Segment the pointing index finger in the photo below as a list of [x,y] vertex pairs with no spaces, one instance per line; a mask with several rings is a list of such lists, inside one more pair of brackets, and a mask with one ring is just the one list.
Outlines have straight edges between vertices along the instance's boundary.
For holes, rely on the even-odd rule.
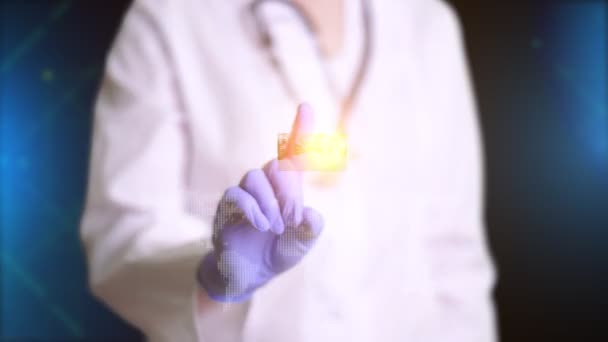
[[309,104],[305,103],[301,103],[298,107],[297,113],[295,118],[289,138],[288,143],[288,154],[291,158],[291,156],[295,155],[295,149],[297,144],[301,141],[304,136],[311,134],[314,130],[314,112]]

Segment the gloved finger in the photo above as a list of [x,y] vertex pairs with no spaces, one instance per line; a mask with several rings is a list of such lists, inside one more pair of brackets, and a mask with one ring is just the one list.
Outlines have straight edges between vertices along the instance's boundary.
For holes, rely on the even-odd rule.
[[[278,202],[285,227],[296,227],[301,223],[303,215],[303,205],[302,194],[301,175],[299,172],[287,171],[282,170],[278,160],[274,159],[265,165],[263,170],[273,189],[274,195]],[[290,163],[289,159],[280,160],[281,163]]]
[[301,103],[298,107],[295,119],[294,120],[288,141],[287,146],[289,155],[293,155],[294,150],[297,143],[306,135],[313,133],[314,129],[314,112],[311,106],[306,103]]
[[[298,150],[297,146],[303,145],[306,137],[314,132],[314,112],[311,106],[306,103],[302,103],[298,107],[295,119],[294,120],[287,145],[287,156],[291,159],[293,170],[304,170],[306,167],[306,160],[305,155],[298,155],[302,152]],[[292,170],[292,168],[287,168],[282,165],[281,170]]]
[[251,224],[252,226],[260,231],[266,231],[270,229],[270,225],[257,203],[254,197],[244,190],[236,186],[226,190],[218,207],[215,221],[217,226],[222,227],[233,220],[235,214],[239,214]]
[[258,205],[270,224],[270,229],[274,231],[275,233],[280,234],[284,231],[284,224],[278,200],[276,199],[274,191],[268,179],[263,171],[259,169],[255,169],[246,173],[240,183],[240,187],[251,195],[256,201]]
[[284,234],[280,236],[274,247],[272,256],[273,264],[277,272],[281,272],[291,267],[297,263],[310,251],[320,234],[323,228],[323,220],[321,215],[313,209],[306,207],[303,213],[304,218],[301,224],[296,228],[287,230]]

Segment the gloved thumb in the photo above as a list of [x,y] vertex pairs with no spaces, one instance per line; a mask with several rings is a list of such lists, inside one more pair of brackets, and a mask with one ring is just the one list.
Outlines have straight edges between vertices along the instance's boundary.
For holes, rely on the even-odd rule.
[[309,207],[305,207],[303,213],[303,220],[302,224],[297,228],[301,229],[301,236],[299,237],[302,242],[310,240],[315,240],[320,234],[323,228],[324,224],[323,218],[319,212]]
[[313,246],[322,231],[324,224],[322,216],[312,208],[306,207],[303,211],[303,219],[301,224],[296,227],[288,227],[283,234],[277,238],[273,255],[273,263],[278,272],[280,272],[292,267],[304,257]]

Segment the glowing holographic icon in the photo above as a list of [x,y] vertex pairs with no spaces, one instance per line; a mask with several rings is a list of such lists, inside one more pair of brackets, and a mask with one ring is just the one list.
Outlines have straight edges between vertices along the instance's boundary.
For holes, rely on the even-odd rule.
[[289,134],[283,133],[278,135],[277,145],[278,159],[280,160],[295,157],[301,162],[297,164],[297,169],[304,171],[341,171],[345,169],[347,161],[347,139],[344,134],[334,133],[317,133],[302,135],[294,144],[292,151],[289,151],[288,140],[289,142]]

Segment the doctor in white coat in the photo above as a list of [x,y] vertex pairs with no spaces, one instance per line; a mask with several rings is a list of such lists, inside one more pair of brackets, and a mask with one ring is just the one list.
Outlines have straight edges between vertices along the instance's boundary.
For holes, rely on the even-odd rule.
[[[496,340],[492,293],[495,275],[484,237],[482,161],[476,114],[458,21],[453,10],[439,0],[289,1],[220,0],[136,0],[126,15],[109,56],[95,111],[89,189],[80,231],[87,255],[92,292],[120,316],[143,331],[150,341],[218,341],[273,342],[352,341],[491,342]],[[316,130],[327,132],[343,127],[348,136],[348,160],[345,170],[337,173],[302,172],[302,201],[321,215],[325,224],[314,245],[296,265],[255,288],[248,298],[228,305],[212,298],[197,277],[202,260],[214,250],[214,215],[225,190],[239,184],[244,175],[276,158],[277,133],[289,132],[299,102],[308,101],[316,113]]]

